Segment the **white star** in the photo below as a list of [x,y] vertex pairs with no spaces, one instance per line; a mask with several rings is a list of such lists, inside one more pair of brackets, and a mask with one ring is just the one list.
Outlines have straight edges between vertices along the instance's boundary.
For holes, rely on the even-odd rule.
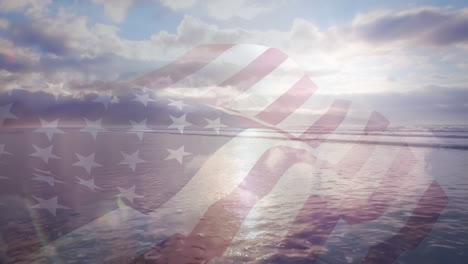
[[45,133],[50,142],[55,133],[56,134],[62,134],[65,132],[59,129],[58,130],[58,125],[59,119],[49,122],[45,120],[41,119],[40,118],[41,126],[41,127],[35,130],[34,131],[34,132]]
[[36,152],[29,155],[31,156],[40,158],[46,163],[48,163],[49,159],[61,159],[61,158],[53,154],[52,151],[53,145],[49,145],[51,146],[45,148],[41,148],[35,145],[33,145],[33,149],[34,148]]
[[39,172],[44,174],[53,176],[53,175],[50,171],[38,169],[39,168],[35,168],[35,170]]
[[69,94],[71,93],[63,88],[64,84],[64,83],[61,82],[56,84],[46,82],[47,86],[46,90],[53,96],[54,96],[55,100],[58,100],[59,94]]
[[155,91],[153,89],[149,88],[148,88],[145,86],[144,86],[141,88],[143,92],[149,94],[149,95],[153,95],[154,97]]
[[185,152],[184,147],[185,146],[183,146],[176,150],[168,149],[166,150],[170,153],[166,159],[164,160],[170,160],[175,159],[181,164],[182,164],[184,155],[185,156],[193,154],[191,153]]
[[102,103],[105,108],[106,109],[107,109],[110,103],[116,103],[118,102],[118,98],[115,96],[106,95],[100,94],[101,95],[97,95],[97,97],[93,99],[93,102],[100,103]]
[[57,209],[69,209],[71,208],[58,204],[58,198],[56,195],[55,197],[45,200],[47,199],[42,199],[38,197],[32,197],[39,203],[32,206],[31,207],[31,208],[44,209],[48,210],[52,215],[56,216],[56,213]]
[[95,153],[92,154],[88,156],[81,156],[80,154],[76,153],[76,155],[79,160],[79,161],[73,164],[73,166],[78,166],[82,167],[86,170],[89,175],[93,167],[99,167],[103,166],[99,164],[94,161],[95,157]]
[[64,183],[64,182],[56,180],[54,177],[50,176],[43,175],[35,173],[32,174],[36,177],[32,178],[32,180],[33,180],[45,182],[51,186],[54,186],[56,182],[57,183]]
[[127,154],[123,152],[121,152],[124,157],[124,160],[118,164],[122,165],[127,165],[134,171],[135,171],[137,162],[138,163],[143,163],[144,161],[137,156],[139,156],[139,152],[138,150],[132,154]]
[[131,88],[134,90],[137,90],[145,92],[149,90],[151,90],[145,86],[139,85],[135,85]]
[[97,190],[95,189],[103,190],[103,189],[95,185],[94,180],[94,178],[88,179],[90,180],[85,180],[78,177],[75,177],[79,180],[78,184],[80,184],[88,188],[94,192]]
[[127,189],[119,187],[117,187],[120,193],[120,194],[117,195],[122,198],[126,198],[128,200],[132,203],[134,203],[134,199],[144,198],[143,197],[143,196],[135,194],[135,185],[133,185],[133,186]]
[[147,247],[152,246],[156,243],[152,242],[146,242],[142,241],[138,241],[136,242],[140,244],[138,245],[145,246],[149,246]]
[[221,123],[220,118],[218,118],[214,120],[206,119],[205,119],[208,123],[208,125],[204,127],[207,128],[213,128],[219,136],[219,134],[220,128],[224,128],[227,127],[227,126]]
[[14,155],[9,152],[5,150],[5,144],[0,144],[0,157],[2,157],[2,155]]
[[184,128],[187,126],[189,126],[193,124],[186,121],[186,116],[185,114],[180,117],[179,118],[171,116],[169,117],[171,118],[173,122],[169,127],[169,129],[173,128],[177,128],[180,133],[183,133]]
[[189,106],[182,101],[183,100],[175,100],[167,99],[171,102],[167,105],[169,106],[173,106],[179,109],[179,110],[183,110],[183,107],[187,106]]
[[146,107],[148,103],[148,102],[152,101],[150,102],[154,101],[154,100],[150,98],[148,94],[144,93],[146,94],[135,94],[136,98],[133,99],[133,101],[137,101],[140,102]]
[[14,87],[10,87],[7,91],[8,95],[10,96],[12,95],[14,91],[26,90],[23,86],[19,85],[17,81],[14,81],[13,85],[12,86]]
[[8,104],[1,106],[0,107],[0,126],[3,125],[3,124],[6,119],[17,119],[17,117],[11,113],[11,108],[13,105],[13,103],[9,104]]
[[133,133],[137,134],[138,137],[141,141],[145,132],[146,131],[150,130],[150,128],[146,125],[147,119],[142,120],[144,121],[138,122],[137,122],[130,120],[132,127],[131,129],[126,132],[129,133]]
[[102,118],[94,121],[89,120],[86,118],[85,117],[86,126],[79,131],[84,132],[90,132],[94,139],[96,139],[98,133],[104,131],[104,129],[102,126]]

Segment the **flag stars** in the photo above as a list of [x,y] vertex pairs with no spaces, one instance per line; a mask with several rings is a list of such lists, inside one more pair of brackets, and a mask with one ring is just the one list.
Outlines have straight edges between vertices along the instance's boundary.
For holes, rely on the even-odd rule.
[[13,105],[13,103],[9,103],[11,104],[5,104],[7,105],[0,106],[0,126],[3,125],[5,120],[8,119],[17,119],[17,117],[11,113],[11,108]]
[[192,125],[192,123],[186,121],[186,116],[185,114],[180,117],[177,118],[177,117],[170,116],[170,117],[173,122],[169,127],[169,129],[173,128],[177,128],[180,133],[183,133],[185,127]]
[[33,145],[33,147],[35,150],[35,152],[29,155],[33,157],[37,157],[41,159],[46,163],[48,164],[50,158],[51,159],[61,159],[61,158],[52,153],[53,145],[49,145],[51,146],[45,148],[41,148],[35,145]]
[[171,149],[167,149],[167,150],[170,154],[167,156],[165,160],[170,160],[174,159],[178,161],[181,165],[183,162],[184,155],[185,156],[187,156],[192,154],[193,153],[185,152],[184,146],[183,146],[176,150]]
[[96,185],[95,186],[94,178],[88,179],[90,180],[85,180],[81,178],[77,177],[76,177],[78,180],[79,181],[78,184],[82,185],[90,189],[91,191],[96,192],[96,190],[104,190]]
[[58,197],[56,196],[50,199],[44,199],[37,197],[33,196],[33,197],[38,203],[32,206],[31,207],[31,208],[40,209],[45,209],[50,213],[55,216],[56,216],[57,209],[70,209],[70,208],[59,204],[58,201]]
[[182,100],[177,100],[167,99],[171,102],[167,105],[169,106],[173,106],[179,109],[179,110],[183,110],[184,107],[189,105],[185,104]]
[[64,183],[64,182],[56,180],[54,177],[50,176],[43,175],[35,173],[32,174],[36,177],[32,178],[32,180],[48,183],[47,184],[54,187],[55,183]]
[[0,144],[0,157],[2,157],[4,155],[14,155],[9,152],[5,150],[5,144]]
[[133,186],[127,189],[119,187],[117,187],[117,188],[120,193],[120,194],[117,195],[121,198],[124,198],[131,202],[132,203],[134,203],[134,199],[139,199],[144,197],[135,193],[135,185],[133,185]]
[[132,126],[131,129],[126,132],[129,133],[133,133],[137,135],[140,140],[144,139],[143,138],[143,134],[150,129],[147,125],[147,119],[145,119],[140,122],[137,122],[130,120],[131,126]]
[[95,162],[95,153],[92,154],[87,156],[83,156],[77,153],[76,152],[76,156],[80,160],[72,165],[75,166],[83,167],[89,175],[91,172],[92,168],[97,167],[103,167],[100,164]]
[[50,171],[46,171],[38,169],[36,169],[34,170],[40,173],[33,172],[35,173],[32,174],[36,177],[32,178],[32,180],[43,182],[44,182],[50,185],[50,186],[54,186],[56,182],[57,183],[64,183],[64,182],[56,180],[53,176],[54,176]]
[[227,127],[227,126],[221,123],[220,118],[218,118],[213,120],[208,119],[204,119],[208,122],[208,125],[204,127],[207,128],[213,128],[219,136],[220,128],[224,128]]
[[47,83],[46,82],[47,86],[46,90],[50,92],[49,93],[53,95],[55,100],[57,101],[59,96],[59,94],[64,94],[68,95],[71,93],[65,89],[64,88],[64,83],[60,82],[58,83]]
[[40,119],[41,125],[41,127],[35,130],[34,131],[34,132],[45,133],[50,142],[51,141],[54,134],[63,134],[64,132],[58,128],[58,125],[59,119],[54,120],[50,122],[46,121],[47,120]]
[[144,86],[140,89],[145,93],[153,96],[155,95],[155,91],[152,89],[145,86]]
[[142,103],[145,107],[146,107],[150,101],[151,102],[154,101],[154,100],[150,98],[148,94],[144,93],[146,94],[135,94],[135,97],[137,97],[132,100],[135,101]]
[[127,154],[123,152],[120,153],[124,156],[124,157],[123,161],[118,164],[122,165],[127,165],[133,170],[131,171],[135,171],[137,163],[141,163],[145,162],[144,160],[139,158],[139,152],[138,150],[132,154]]
[[93,102],[100,103],[102,103],[105,109],[107,109],[109,105],[109,104],[113,103],[117,103],[118,102],[118,98],[116,96],[104,95],[97,95],[97,97],[93,99]]
[[102,118],[94,121],[88,120],[90,119],[85,118],[86,126],[79,131],[84,132],[90,132],[94,139],[95,139],[97,138],[97,134],[104,131],[104,129],[102,126]]

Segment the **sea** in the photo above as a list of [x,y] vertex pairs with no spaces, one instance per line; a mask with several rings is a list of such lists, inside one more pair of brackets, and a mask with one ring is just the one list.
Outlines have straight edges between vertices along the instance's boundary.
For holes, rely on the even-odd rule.
[[[210,156],[190,160],[186,165],[196,172],[194,177],[181,184],[180,190],[156,208],[143,212],[132,207],[128,201],[122,200],[117,208],[70,232],[58,235],[56,239],[44,241],[41,247],[32,247],[25,241],[22,249],[7,254],[6,248],[10,246],[4,234],[28,224],[27,215],[12,213],[16,204],[9,196],[0,194],[0,212],[11,215],[8,225],[0,227],[2,233],[0,260],[6,263],[145,263],[145,254],[150,257],[146,263],[166,263],[172,257],[188,263],[237,263],[373,263],[424,264],[439,263],[468,264],[468,126],[435,126],[410,126],[392,127],[384,132],[363,133],[352,128],[342,129],[330,135],[317,147],[307,146],[307,138],[291,140],[278,133],[261,129],[249,129],[239,132],[225,128],[218,133],[187,129],[184,134],[185,140],[197,142],[214,137],[226,140],[225,145]],[[261,176],[258,181],[242,181],[258,161],[273,145],[280,150],[270,152],[258,174],[273,174],[281,170],[281,177],[272,183],[268,177]],[[147,182],[159,182],[168,177],[177,182],[178,174],[161,176],[160,171],[177,171],[180,164],[174,160],[157,166],[169,166],[154,173],[148,172]],[[297,149],[302,162],[284,165],[284,149]],[[241,193],[240,198],[216,211],[212,205],[236,191]],[[8,142],[33,131],[14,130],[2,135],[2,141]],[[184,256],[184,241],[189,244],[203,251],[198,257]],[[173,132],[162,130],[147,131],[153,137],[174,137]],[[261,194],[247,184],[259,186],[272,185],[270,189]],[[37,236],[44,230],[50,233],[54,225],[37,227]],[[138,148],[142,152],[154,146],[142,142]],[[125,132],[117,129],[107,132],[109,136]],[[210,254],[210,245],[221,250]],[[201,239],[185,240],[196,235]],[[154,186],[154,193],[162,191]],[[301,128],[290,128],[293,133]],[[212,228],[205,223],[220,226]],[[201,231],[194,235],[196,227]],[[366,161],[357,167],[360,160]],[[209,214],[210,210],[220,213]],[[233,212],[227,218],[226,212]]]

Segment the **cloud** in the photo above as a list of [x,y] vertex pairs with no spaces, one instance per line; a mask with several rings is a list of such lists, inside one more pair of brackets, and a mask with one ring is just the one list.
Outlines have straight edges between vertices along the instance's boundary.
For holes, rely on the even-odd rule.
[[63,35],[49,27],[43,27],[42,25],[34,24],[14,24],[12,23],[8,29],[8,38],[12,41],[18,45],[25,46],[33,46],[43,52],[56,54],[57,55],[65,55],[68,49],[67,40],[63,38]]
[[[159,0],[161,5],[173,11],[179,11],[198,8],[202,9],[206,15],[217,20],[245,19],[248,20],[252,19],[261,14],[269,12],[278,6],[278,3],[273,3],[255,0],[239,0],[235,1],[227,0]],[[131,7],[137,4],[138,0],[115,0],[111,1],[103,0],[90,0],[94,3],[103,6],[105,15],[113,21],[113,22],[120,23],[124,21]],[[158,0],[153,0],[153,2],[158,2]]]
[[202,1],[196,0],[161,0],[161,4],[171,9],[176,11],[190,8],[198,5],[204,9],[207,15],[215,19],[219,20],[242,19],[250,20],[257,16],[268,12],[278,6],[278,4],[269,2],[254,0],[239,0],[235,1],[227,0],[206,0]]
[[422,7],[400,12],[384,11],[377,11],[358,16],[353,22],[351,26],[351,31],[357,38],[374,43],[381,44],[396,42],[403,42],[416,43],[434,46],[443,46],[455,44],[466,44],[468,41],[468,9],[457,10],[455,11],[445,8],[427,7]]
[[274,4],[257,1],[241,0],[234,1],[226,0],[209,0],[206,4],[206,8],[208,12],[209,16],[219,20],[227,20],[237,18],[245,19],[249,20],[261,14],[266,13],[272,10],[275,6]]
[[173,10],[180,10],[189,8],[193,6],[194,6],[197,1],[198,0],[160,0],[161,4]]
[[[463,17],[464,11],[453,11],[437,8],[422,8],[401,12],[384,11],[362,14],[350,23],[323,29],[304,19],[295,19],[290,29],[285,31],[275,30],[260,31],[233,27],[227,28],[207,22],[193,16],[187,15],[182,19],[174,32],[160,31],[145,40],[135,41],[125,39],[119,36],[118,26],[92,22],[88,17],[75,15],[69,10],[63,10],[54,16],[31,18],[28,24],[19,25],[4,19],[2,31],[6,34],[16,55],[12,57],[10,51],[1,53],[0,66],[7,74],[0,75],[0,82],[22,85],[34,89],[34,84],[58,81],[69,83],[70,89],[77,90],[81,89],[88,90],[90,85],[100,85],[104,82],[118,82],[157,68],[197,45],[209,43],[244,43],[264,45],[280,49],[297,61],[306,72],[310,73],[322,92],[331,93],[383,93],[394,90],[413,91],[427,84],[442,84],[459,85],[467,82],[462,78],[464,74],[452,73],[450,80],[433,78],[438,72],[431,49],[424,51],[425,45],[415,45],[416,41],[422,41],[416,29],[422,24],[413,19],[405,20],[413,33],[402,33],[394,28],[398,23],[380,22],[387,21],[389,17],[397,18],[409,16],[420,17],[421,12],[452,14],[456,17]],[[375,30],[383,28],[384,23],[394,39],[378,40]],[[451,45],[447,45],[436,48],[445,49],[444,54],[448,56]],[[460,59],[467,55],[465,51],[454,57]]]
[[32,15],[36,15],[42,13],[47,6],[52,3],[52,0],[13,0],[15,1],[7,0],[0,0],[0,13],[17,12],[22,11],[26,9],[27,14]]
[[103,5],[105,14],[115,22],[119,22],[117,23],[123,22],[129,10],[132,6],[134,4],[135,0],[114,0],[110,1],[106,0],[92,0],[94,3]]
[[468,86],[438,86],[433,85],[422,87],[418,90],[404,91],[388,91],[380,93],[356,94],[341,95],[346,98],[355,102],[359,102],[361,106],[366,106],[377,110],[397,124],[420,124],[425,122],[429,124],[431,123],[446,124],[454,123],[467,124],[466,115],[466,102],[468,99]]
[[4,22],[5,26],[0,32],[15,46],[37,50],[44,55],[66,56],[71,57],[91,57],[108,52],[115,52],[119,50],[120,38],[117,36],[118,28],[112,25],[108,25],[99,23],[91,23],[86,16],[78,16],[72,13],[68,13],[63,9],[55,16],[49,16],[30,18],[25,18],[27,22],[21,23],[17,23],[9,21]]

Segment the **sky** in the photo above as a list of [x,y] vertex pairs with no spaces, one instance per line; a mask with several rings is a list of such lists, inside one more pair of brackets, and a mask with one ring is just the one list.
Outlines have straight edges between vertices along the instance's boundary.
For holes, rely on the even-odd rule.
[[46,90],[66,95],[79,96],[88,93],[114,93],[127,81],[143,73],[157,69],[198,45],[223,43],[256,44],[276,48],[287,54],[319,86],[319,94],[331,95],[365,103],[391,118],[394,124],[411,125],[439,124],[444,125],[468,125],[468,10],[466,1],[382,1],[246,0],[231,1],[227,0],[80,0],[63,1],[41,0],[0,0],[0,93],[15,89],[34,91]]

